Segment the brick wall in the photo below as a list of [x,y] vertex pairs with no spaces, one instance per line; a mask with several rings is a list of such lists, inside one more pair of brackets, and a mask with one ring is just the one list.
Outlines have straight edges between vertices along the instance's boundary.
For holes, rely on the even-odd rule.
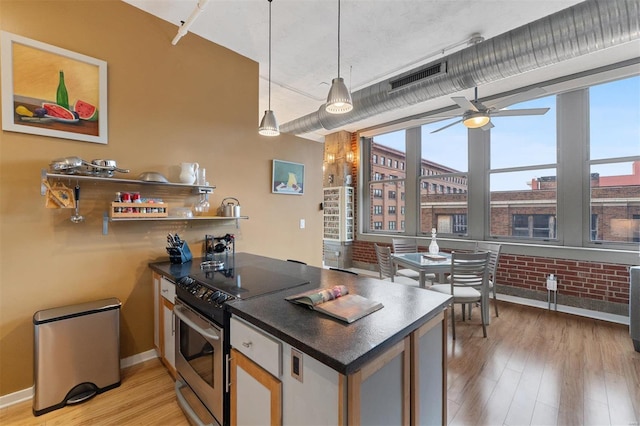
[[629,298],[629,268],[623,265],[547,258],[504,254],[500,258],[497,276],[497,280],[499,284],[546,293],[546,277],[550,274],[556,275],[558,282],[558,293],[563,295],[621,304],[628,304]]

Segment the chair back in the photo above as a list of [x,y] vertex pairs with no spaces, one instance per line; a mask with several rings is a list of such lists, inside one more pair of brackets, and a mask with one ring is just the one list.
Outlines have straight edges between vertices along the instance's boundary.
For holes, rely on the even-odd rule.
[[495,281],[495,278],[500,255],[501,251],[501,244],[497,243],[485,242],[478,242],[476,245],[476,251],[485,251],[489,252],[488,275],[488,279]]
[[397,254],[398,253],[413,253],[418,252],[418,246],[416,240],[400,238],[393,238],[392,240],[393,252]]
[[374,244],[379,268],[380,279],[389,278],[393,281],[394,272],[393,263],[391,257],[391,251],[390,247],[386,246],[379,246],[378,244]]
[[483,292],[487,288],[488,276],[489,252],[481,251],[483,252],[465,253],[458,252],[452,251],[451,276],[451,283],[452,287],[473,287]]

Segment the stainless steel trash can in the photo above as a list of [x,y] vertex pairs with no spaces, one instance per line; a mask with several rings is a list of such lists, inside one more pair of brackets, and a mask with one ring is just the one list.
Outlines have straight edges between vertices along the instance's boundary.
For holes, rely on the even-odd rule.
[[34,327],[34,385],[33,414],[37,416],[70,404],[83,402],[100,393],[120,385],[119,345],[119,316],[121,303],[116,297],[92,302],[49,309],[36,312],[33,317]]
[[640,352],[640,266],[630,267],[630,285],[629,316],[629,328],[631,337],[636,351]]

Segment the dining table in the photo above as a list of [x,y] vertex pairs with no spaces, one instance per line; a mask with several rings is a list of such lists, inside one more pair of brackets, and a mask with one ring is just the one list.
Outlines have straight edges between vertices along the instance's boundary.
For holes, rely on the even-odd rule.
[[[419,273],[419,286],[422,288],[427,288],[426,283],[426,274],[432,273],[436,275],[438,283],[446,283],[445,274],[451,271],[451,253],[441,252],[435,254],[420,252],[413,253],[402,253],[392,254],[392,260],[395,265],[414,270]],[[489,304],[489,291],[488,286],[481,291],[482,297],[482,315],[487,325],[490,321]]]

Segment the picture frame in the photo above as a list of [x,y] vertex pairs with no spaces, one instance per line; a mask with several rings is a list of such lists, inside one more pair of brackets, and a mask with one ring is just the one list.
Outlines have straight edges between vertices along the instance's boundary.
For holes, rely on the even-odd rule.
[[0,73],[2,92],[2,130],[103,144],[108,144],[107,75],[107,62],[78,53],[4,31],[0,31],[1,57]]
[[272,180],[272,193],[291,195],[304,195],[304,164],[297,163],[273,159]]

